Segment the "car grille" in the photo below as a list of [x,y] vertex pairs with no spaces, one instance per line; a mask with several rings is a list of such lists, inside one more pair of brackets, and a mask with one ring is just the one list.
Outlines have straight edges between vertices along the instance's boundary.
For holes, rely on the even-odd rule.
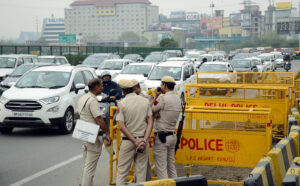
[[4,106],[8,109],[14,111],[25,111],[30,112],[31,110],[31,112],[36,110],[40,110],[42,107],[42,105],[35,101],[10,101]]

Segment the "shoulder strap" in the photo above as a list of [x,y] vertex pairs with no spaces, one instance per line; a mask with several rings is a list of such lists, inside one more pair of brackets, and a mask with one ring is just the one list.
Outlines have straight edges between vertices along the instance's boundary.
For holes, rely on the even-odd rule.
[[86,101],[82,109],[79,114],[80,115],[84,109],[87,103],[90,98],[90,96]]

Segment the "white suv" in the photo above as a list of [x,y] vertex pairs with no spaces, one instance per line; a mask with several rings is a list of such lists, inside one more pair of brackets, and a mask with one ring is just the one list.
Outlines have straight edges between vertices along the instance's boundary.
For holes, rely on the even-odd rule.
[[180,61],[171,61],[169,62],[164,62],[159,64],[155,66],[149,75],[147,80],[143,82],[143,83],[141,87],[145,90],[142,91],[146,91],[153,88],[158,87],[160,86],[162,77],[166,76],[170,76],[174,78],[176,82],[176,86],[175,90],[180,97],[183,102],[185,98],[185,85],[189,83],[194,83],[195,81],[195,70],[194,66],[192,62]]
[[62,66],[49,66],[47,67],[40,67],[24,74],[15,85],[3,93],[2,97],[0,97],[0,131],[3,133],[11,133],[14,127],[27,128],[41,127],[58,128],[63,133],[67,134],[73,131],[75,116],[78,116],[78,107],[77,103],[80,97],[85,93],[89,80],[97,77],[93,69],[86,67]]

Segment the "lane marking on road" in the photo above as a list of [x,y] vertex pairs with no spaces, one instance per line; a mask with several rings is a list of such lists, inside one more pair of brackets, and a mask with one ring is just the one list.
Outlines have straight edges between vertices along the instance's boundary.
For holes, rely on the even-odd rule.
[[66,165],[78,160],[78,159],[82,158],[82,154],[78,155],[67,160],[53,166],[39,172],[37,172],[37,173],[30,176],[19,181],[10,185],[11,186],[20,186],[33,180],[44,175],[49,173]]

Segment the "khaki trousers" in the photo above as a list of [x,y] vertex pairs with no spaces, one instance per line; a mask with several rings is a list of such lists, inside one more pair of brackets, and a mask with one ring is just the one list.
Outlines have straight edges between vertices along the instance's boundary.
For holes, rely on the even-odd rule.
[[136,153],[136,146],[129,140],[122,140],[120,147],[120,150],[118,162],[118,169],[117,173],[116,186],[118,186],[125,185],[126,181],[126,178],[131,167],[133,162],[134,162],[135,167],[135,171],[136,183],[145,182],[146,180],[146,176],[148,163],[149,153],[149,147],[148,143],[143,153]]
[[177,137],[176,134],[169,136],[166,137],[166,143],[162,143],[156,134],[153,146],[153,154],[156,171],[159,180],[160,179],[164,179],[173,178],[177,177],[177,174],[175,164],[175,147],[177,139]]
[[93,186],[93,181],[95,174],[98,161],[101,154],[103,142],[102,136],[98,136],[98,137],[96,140],[95,144],[90,143],[86,142],[83,143],[83,169],[82,182],[81,186]]

